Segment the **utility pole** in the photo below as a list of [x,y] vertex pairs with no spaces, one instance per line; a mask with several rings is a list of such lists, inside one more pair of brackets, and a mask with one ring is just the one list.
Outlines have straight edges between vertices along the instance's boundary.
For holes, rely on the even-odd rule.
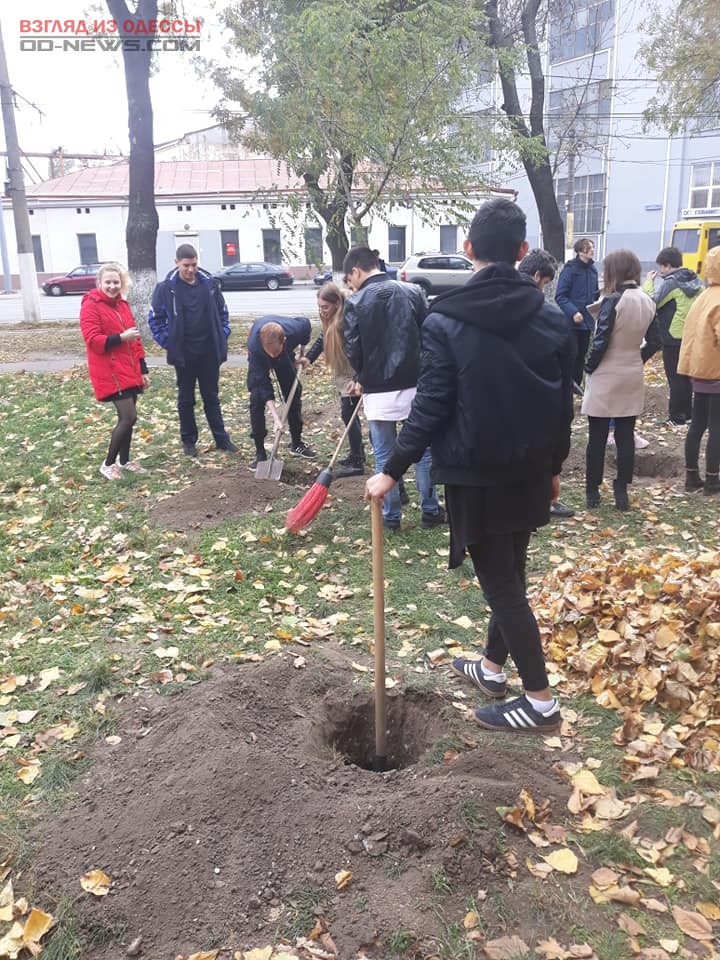
[[0,89],[2,113],[8,157],[9,193],[12,203],[17,244],[19,270],[23,305],[24,322],[37,323],[41,321],[39,295],[26,198],[15,119],[13,96],[9,78],[1,27],[0,24]]
[[566,207],[566,236],[565,241],[566,251],[570,251],[573,246],[574,240],[574,211],[575,189],[575,175],[576,145],[573,137],[573,139],[567,165],[567,184]]

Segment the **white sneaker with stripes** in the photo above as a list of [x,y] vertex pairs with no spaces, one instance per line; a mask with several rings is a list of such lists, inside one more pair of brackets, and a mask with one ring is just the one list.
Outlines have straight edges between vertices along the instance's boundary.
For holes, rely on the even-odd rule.
[[544,734],[560,731],[562,719],[559,705],[556,701],[552,709],[548,712],[543,714],[534,709],[525,695],[503,704],[494,704],[490,706],[479,708],[474,711],[474,718],[479,725],[486,729],[504,732]]

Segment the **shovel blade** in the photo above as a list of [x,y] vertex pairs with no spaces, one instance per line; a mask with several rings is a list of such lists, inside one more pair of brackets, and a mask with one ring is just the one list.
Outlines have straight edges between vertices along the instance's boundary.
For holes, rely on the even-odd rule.
[[255,472],[255,479],[264,480],[269,480],[280,481],[283,468],[283,461],[274,458],[265,461],[261,461],[257,464]]

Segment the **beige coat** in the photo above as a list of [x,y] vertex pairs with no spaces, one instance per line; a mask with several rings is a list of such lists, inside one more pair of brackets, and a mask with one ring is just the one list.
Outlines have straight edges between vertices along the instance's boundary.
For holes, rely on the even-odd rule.
[[[616,304],[614,324],[607,349],[594,372],[587,376],[582,408],[582,413],[589,416],[606,418],[637,416],[642,413],[644,404],[644,376],[640,350],[648,328],[655,315],[655,305],[652,299],[639,288],[629,288],[623,292]],[[602,335],[602,314],[594,337]]]
[[705,262],[706,268],[707,289],[694,299],[686,318],[678,365],[678,373],[702,380],[720,380],[720,247],[715,247],[708,251]]

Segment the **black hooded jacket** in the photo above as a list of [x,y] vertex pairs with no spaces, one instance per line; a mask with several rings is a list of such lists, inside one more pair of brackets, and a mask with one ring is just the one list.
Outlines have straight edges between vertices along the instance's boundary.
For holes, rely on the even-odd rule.
[[507,264],[497,263],[476,272],[464,286],[438,297],[422,328],[421,369],[415,401],[384,471],[397,479],[431,445],[434,482],[468,486],[490,486],[521,481],[526,476],[544,476],[558,474],[570,448],[570,426],[573,414],[572,391],[573,340],[568,321],[557,307],[548,303],[532,281]]

